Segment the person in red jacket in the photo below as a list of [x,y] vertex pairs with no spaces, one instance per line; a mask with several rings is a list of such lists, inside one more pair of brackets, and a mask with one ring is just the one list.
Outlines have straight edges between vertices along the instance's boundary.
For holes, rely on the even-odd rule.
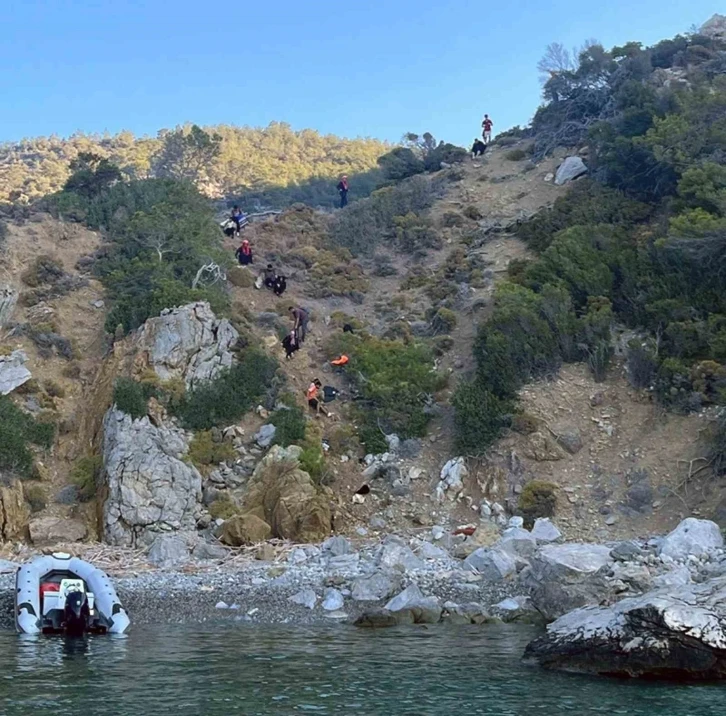
[[240,247],[236,250],[235,254],[238,259],[240,265],[249,265],[253,263],[253,257],[251,248],[249,240],[245,239],[242,243]]
[[491,133],[493,125],[493,122],[486,113],[482,122],[482,129],[483,127],[482,135],[485,143],[487,144],[491,142]]

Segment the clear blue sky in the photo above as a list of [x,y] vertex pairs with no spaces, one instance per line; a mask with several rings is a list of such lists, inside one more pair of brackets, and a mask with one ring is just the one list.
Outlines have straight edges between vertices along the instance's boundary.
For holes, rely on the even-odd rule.
[[608,47],[636,39],[648,44],[684,31],[724,9],[722,0],[606,0],[512,0],[508,2],[449,0],[428,3],[417,0],[359,0],[332,2],[317,0],[216,0],[1,0],[0,5],[0,142],[38,135],[130,130],[137,134],[155,134],[157,129],[190,121],[200,124],[228,123],[258,126],[277,120],[347,136],[373,136],[397,141],[405,131],[431,131],[439,138],[466,144],[478,133],[482,114],[487,111],[495,121],[495,131],[527,122],[538,105],[539,89],[536,64],[548,42],[560,41],[570,46],[593,36]]

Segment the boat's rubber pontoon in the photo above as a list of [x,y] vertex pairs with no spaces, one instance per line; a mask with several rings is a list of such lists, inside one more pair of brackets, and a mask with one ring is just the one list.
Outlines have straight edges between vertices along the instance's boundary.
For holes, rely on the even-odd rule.
[[18,569],[16,576],[16,625],[18,632],[29,634],[45,634],[124,633],[129,627],[129,619],[108,576],[89,563],[64,553],[54,553],[53,555],[38,557]]

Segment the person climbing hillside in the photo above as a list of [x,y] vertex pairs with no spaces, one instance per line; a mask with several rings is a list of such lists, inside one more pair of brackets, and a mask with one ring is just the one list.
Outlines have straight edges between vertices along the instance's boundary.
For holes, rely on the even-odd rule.
[[319,394],[322,384],[320,380],[316,378],[311,383],[306,392],[306,399],[310,408],[317,414],[321,413],[327,417],[333,416],[322,406],[322,402],[319,397]]
[[310,317],[309,312],[303,308],[294,306],[290,306],[289,311],[293,319],[293,330],[297,331],[299,342],[302,344],[306,338],[308,325]]
[[337,186],[337,189],[340,195],[340,207],[343,208],[347,205],[348,201],[348,194],[349,188],[348,179],[347,175],[342,175],[341,179]]
[[296,331],[292,330],[282,341],[282,345],[285,350],[286,354],[286,359],[290,360],[295,352],[299,350],[299,344]]
[[472,158],[476,158],[478,156],[483,156],[486,150],[486,145],[483,141],[478,138],[475,138],[471,150]]
[[235,223],[237,236],[239,236],[241,231],[242,226],[246,223],[246,218],[244,214],[239,207],[240,206],[235,205],[232,210],[230,218]]
[[236,256],[240,265],[248,265],[253,264],[253,256],[252,251],[249,240],[245,239],[235,252],[235,256]]
[[483,129],[482,134],[485,145],[491,142],[491,133],[493,125],[493,122],[486,113],[482,122],[482,127]]

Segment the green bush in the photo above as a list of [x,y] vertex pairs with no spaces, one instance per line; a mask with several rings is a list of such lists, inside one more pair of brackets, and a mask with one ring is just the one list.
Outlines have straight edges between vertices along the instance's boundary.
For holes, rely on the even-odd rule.
[[457,452],[463,455],[472,456],[482,455],[500,435],[506,425],[513,410],[513,400],[500,397],[491,391],[483,378],[480,376],[472,382],[463,381],[458,385],[452,400],[452,404],[455,410],[455,442]]
[[47,505],[47,499],[45,491],[41,485],[33,484],[34,485],[26,484],[23,487],[24,499],[28,504],[32,513],[37,513],[43,510]]
[[431,415],[427,407],[441,386],[441,377],[434,371],[432,354],[426,346],[402,341],[381,339],[366,335],[342,334],[333,338],[327,349],[330,356],[344,353],[351,358],[345,369],[346,375],[351,382],[358,410],[355,416],[361,440],[369,451],[382,445],[378,437],[383,429],[386,433],[395,433],[403,438],[424,436]]
[[431,321],[431,327],[434,335],[447,334],[453,331],[457,324],[457,318],[454,312],[445,308],[439,308],[434,315]]
[[208,506],[208,510],[213,520],[220,519],[226,520],[229,519],[235,515],[240,513],[240,508],[229,496],[224,495],[219,497]]
[[300,468],[304,471],[308,473],[314,482],[321,484],[325,475],[325,457],[322,448],[319,443],[314,445],[311,444],[304,447],[299,459]]
[[505,159],[509,161],[516,162],[524,160],[528,156],[527,152],[522,149],[517,148],[509,151],[504,154]]
[[202,469],[210,466],[215,466],[223,462],[232,461],[237,457],[237,453],[231,443],[225,441],[221,442],[214,442],[211,430],[196,432],[189,445],[187,455],[188,460],[198,468]]
[[90,455],[78,459],[74,464],[70,474],[70,482],[77,487],[80,499],[83,501],[88,501],[94,498],[96,494],[97,486],[103,466],[103,458],[99,455]]
[[155,387],[149,384],[143,384],[127,377],[119,377],[114,384],[113,401],[118,410],[127,414],[136,419],[146,416],[147,412],[147,404],[149,399],[157,394]]
[[6,396],[0,396],[0,471],[6,471],[24,478],[32,475],[33,461],[33,454],[29,446],[34,445],[44,448],[50,448],[53,442],[55,434],[55,425],[51,423],[38,421],[28,414],[21,410]]
[[269,422],[273,424],[276,428],[274,439],[274,443],[286,447],[292,444],[299,444],[305,439],[306,429],[306,419],[303,411],[298,405],[293,405],[287,408],[275,411],[271,417]]
[[189,391],[177,402],[171,402],[168,407],[172,413],[180,418],[186,428],[194,430],[208,430],[216,426],[226,426],[232,424],[257,404],[272,386],[277,369],[277,362],[262,352],[252,349],[248,349],[239,356],[238,361],[231,368],[220,373],[215,379],[200,385]]
[[518,509],[521,515],[524,519],[525,527],[531,528],[535,520],[539,518],[554,516],[556,507],[556,485],[545,481],[533,480],[525,485],[519,497],[518,504]]

